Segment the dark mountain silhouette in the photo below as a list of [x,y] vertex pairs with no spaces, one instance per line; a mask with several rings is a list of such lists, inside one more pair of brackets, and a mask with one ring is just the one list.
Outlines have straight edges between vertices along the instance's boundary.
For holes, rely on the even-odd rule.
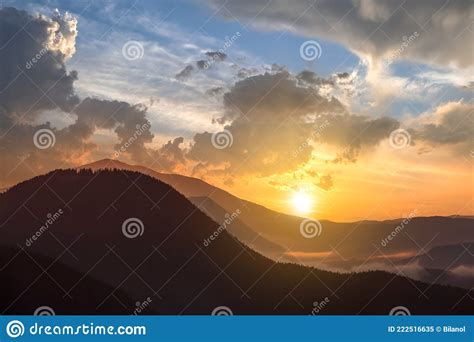
[[[148,175],[170,185],[185,196],[209,216],[217,223],[222,223],[225,215],[239,210],[240,213],[238,219],[233,222],[228,231],[240,240],[261,254],[274,260],[281,259],[291,261],[294,259],[283,255],[286,249],[271,240],[271,236],[267,236],[267,232],[262,232],[258,225],[263,224],[267,224],[275,225],[277,218],[282,214],[269,210],[264,207],[239,198],[221,189],[211,185],[199,179],[182,175],[161,173],[140,165],[131,165],[117,160],[109,159],[105,159],[79,167],[79,169],[89,169],[93,170],[116,169],[134,171]],[[255,220],[254,217],[263,215],[264,219],[260,221]]]
[[430,283],[449,284],[468,289],[471,289],[474,283],[474,243],[466,243],[457,245],[439,246],[420,254],[413,258],[402,259],[397,262],[400,265],[407,265],[416,264],[424,270],[420,273],[417,279]]
[[[473,240],[473,219],[469,216],[431,217],[414,217],[404,224],[402,218],[383,221],[365,221],[346,223],[338,223],[321,219],[322,229],[321,235],[313,239],[302,238],[299,228],[303,218],[276,212],[240,198],[198,179],[180,175],[159,173],[143,166],[131,165],[115,160],[105,159],[81,167],[96,170],[112,168],[137,171],[158,179],[170,185],[188,198],[216,222],[222,223],[224,215],[240,210],[238,220],[234,221],[228,231],[241,241],[249,245],[258,252],[274,260],[294,262],[340,272],[350,272],[360,269],[380,269],[397,273],[401,270],[397,266],[403,259],[404,274],[419,280],[426,280],[424,267],[432,268],[443,268],[440,266],[423,264],[419,265],[417,255],[422,254],[429,249],[450,245],[458,245]],[[448,266],[451,264],[452,254],[438,254],[435,263]],[[393,239],[384,244],[381,242],[401,227]],[[474,261],[473,254],[467,254],[462,257]],[[460,285],[457,281],[452,284]]]
[[[31,308],[46,305],[49,295],[44,295],[45,288],[60,293],[50,306],[58,313],[113,314],[133,311],[135,305],[151,298],[145,314],[210,314],[215,307],[227,306],[236,314],[311,314],[314,305],[328,298],[320,314],[386,314],[395,306],[405,306],[414,314],[470,314],[474,312],[472,300],[467,291],[459,288],[426,284],[384,272],[364,272],[353,274],[339,274],[293,264],[276,263],[255,252],[230,235],[182,195],[166,184],[142,173],[126,171],[57,170],[16,185],[0,196],[0,232],[1,236],[2,310],[4,314],[16,313],[31,314]],[[130,219],[143,222],[143,229],[124,231],[122,225]],[[207,247],[202,243],[212,235],[214,239]],[[16,305],[27,295],[28,305]],[[48,228],[42,228],[49,217]],[[23,276],[10,276],[16,271]],[[35,261],[27,262],[29,254]]]
[[[31,315],[41,306],[47,306],[54,309],[56,314],[69,315],[102,314],[110,313],[126,315],[132,314],[137,304],[119,289],[115,292],[114,297],[108,299],[104,305],[95,309],[96,305],[106,297],[115,289],[111,286],[92,278],[86,274],[82,274],[65,265],[61,262],[35,254],[31,254],[16,248],[7,248],[3,246],[0,250],[0,258],[2,265],[0,269],[0,280],[1,286],[0,301],[3,305],[0,309],[3,314],[22,315],[26,314]],[[78,279],[82,279],[76,286],[74,285]],[[63,298],[67,292],[67,299]]]
[[[246,245],[264,255],[274,260],[278,260],[285,253],[285,249],[263,237],[241,221],[238,217],[241,213],[240,208],[236,215],[236,219],[232,220],[230,224],[226,225],[226,230]],[[216,222],[221,223],[225,222],[226,217],[229,217],[229,213],[211,199],[207,197],[190,197],[189,200]]]

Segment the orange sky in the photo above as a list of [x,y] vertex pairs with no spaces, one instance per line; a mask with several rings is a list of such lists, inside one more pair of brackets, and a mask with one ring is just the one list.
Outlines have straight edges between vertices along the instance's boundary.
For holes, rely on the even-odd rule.
[[[315,158],[299,170],[281,175],[261,178],[255,177],[244,177],[236,179],[234,186],[227,186],[218,178],[208,180],[238,196],[285,213],[343,222],[370,219],[380,220],[407,216],[413,212],[418,216],[449,215],[472,215],[473,184],[472,159],[453,156],[449,149],[439,149],[428,154],[418,154],[417,149],[393,150],[386,143],[380,146],[374,151],[361,157],[357,163],[347,164],[329,164],[324,161],[324,155],[320,158]],[[292,205],[291,198],[297,189],[304,189],[313,199],[313,210],[308,213],[301,213]],[[315,185],[315,178],[307,174],[306,170],[324,170],[333,174],[334,184],[333,188],[327,191]]]

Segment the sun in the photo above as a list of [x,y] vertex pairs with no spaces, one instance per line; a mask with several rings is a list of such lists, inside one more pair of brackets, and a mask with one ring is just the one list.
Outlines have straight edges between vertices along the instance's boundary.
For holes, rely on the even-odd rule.
[[314,204],[314,198],[304,190],[300,190],[298,191],[293,193],[291,200],[291,203],[295,211],[299,213],[305,214],[311,212],[313,208]]

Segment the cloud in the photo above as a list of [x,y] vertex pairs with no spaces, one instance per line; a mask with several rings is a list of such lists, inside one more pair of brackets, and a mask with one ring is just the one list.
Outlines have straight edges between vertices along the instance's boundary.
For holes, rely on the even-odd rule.
[[389,137],[392,131],[401,125],[396,119],[389,117],[371,118],[373,117],[346,114],[342,115],[326,116],[325,118],[328,122],[327,127],[320,132],[320,141],[327,144],[340,147],[341,151],[338,156],[334,161],[337,162],[355,162],[361,150],[366,149],[371,149],[378,145],[383,140]]
[[[446,66],[453,64],[459,67],[467,67],[474,64],[473,50],[465,47],[466,42],[471,40],[474,15],[474,3],[469,0],[455,0],[447,2],[443,0],[421,1],[404,1],[346,0],[336,1],[324,0],[316,2],[308,0],[287,1],[281,0],[273,1],[269,7],[266,0],[229,0],[210,0],[206,2],[216,9],[225,6],[226,11],[219,12],[229,20],[237,19],[263,30],[280,31],[289,31],[312,38],[322,38],[342,44],[361,56],[367,56],[373,60],[390,59],[394,58],[399,59],[418,60],[430,64]],[[420,36],[405,48],[406,38],[416,33]]]
[[250,77],[236,83],[224,96],[225,113],[218,120],[232,136],[233,144],[226,149],[216,149],[212,143],[212,134],[208,132],[195,134],[193,143],[187,157],[194,160],[217,165],[223,164],[226,171],[233,173],[247,173],[270,174],[293,168],[309,159],[311,154],[311,149],[307,149],[294,158],[292,153],[300,145],[304,143],[309,134],[308,125],[305,121],[305,116],[344,110],[337,100],[324,98],[311,89],[297,86],[297,80],[285,71],[273,74],[267,73]]
[[213,60],[219,61],[223,61],[227,58],[227,54],[223,52],[217,51],[208,51],[204,53],[206,56]]
[[191,75],[194,70],[194,67],[191,65],[187,65],[186,67],[177,74],[175,76],[176,79],[181,80],[187,80]]
[[[211,132],[197,133],[186,157],[199,162],[201,172],[205,165],[211,170],[213,166],[222,171],[238,174],[252,173],[262,175],[268,175],[293,170],[310,159],[314,148],[323,143],[339,147],[346,154],[341,154],[340,159],[354,161],[361,150],[372,148],[388,137],[391,131],[399,126],[399,121],[388,117],[374,118],[349,114],[341,103],[336,98],[319,95],[318,87],[331,82],[321,80],[309,72],[299,74],[295,77],[288,72],[280,71],[273,73],[267,73],[249,77],[236,83],[224,96],[225,113],[217,121],[231,137],[232,143],[224,148],[217,148],[212,144],[215,137]],[[332,180],[329,176],[321,180],[321,186],[329,189]],[[304,78],[306,85],[300,84]]]
[[169,141],[156,150],[148,150],[148,155],[151,160],[146,161],[153,163],[153,168],[163,171],[176,171],[181,169],[187,162],[185,158],[185,150],[181,146],[184,142],[183,137],[179,137]]
[[461,154],[468,155],[470,150],[472,150],[472,138],[474,130],[474,123],[473,119],[474,113],[474,104],[460,101],[445,103],[437,107],[434,111],[423,115],[415,121],[417,125],[415,133],[415,139],[423,141],[433,146],[446,145],[453,145]]
[[77,21],[69,14],[62,16],[57,13],[51,18],[39,15],[33,15],[11,8],[1,8],[0,13],[0,59],[2,63],[0,73],[0,104],[3,108],[5,113],[12,118],[20,117],[24,120],[34,120],[39,111],[58,108],[68,112],[80,101],[74,92],[74,83],[77,79],[77,73],[73,71],[68,73],[65,66],[65,61],[72,56],[75,50],[76,27]]
[[319,181],[316,185],[322,189],[325,190],[330,190],[333,186],[333,181],[332,176],[328,174],[329,175],[324,175],[320,176]]
[[[182,137],[175,139],[155,150],[145,146],[153,141],[151,125],[147,118],[147,107],[143,105],[132,105],[124,101],[107,100],[88,97],[82,100],[75,95],[74,83],[78,76],[75,71],[67,72],[65,62],[75,53],[75,41],[77,34],[77,20],[69,14],[61,15],[56,11],[51,18],[40,15],[33,15],[11,8],[1,8],[0,13],[0,54],[0,86],[3,90],[0,94],[0,145],[2,150],[0,168],[1,187],[16,181],[32,177],[39,173],[60,167],[69,167],[88,162],[98,147],[92,140],[99,129],[113,131],[118,139],[115,149],[120,156],[129,158],[138,162],[155,161],[157,169],[165,170],[185,161],[179,146],[183,141]],[[35,139],[39,132],[45,132],[53,144],[48,148],[42,149],[37,147]],[[64,121],[70,123],[59,129],[49,122],[39,122],[45,113],[50,117],[62,118],[67,117]]]
[[[225,53],[217,51],[208,51],[203,54],[208,58],[206,59],[198,60],[195,64],[197,69],[202,70],[206,70],[211,67],[213,63],[220,62],[224,61],[227,57]],[[189,79],[192,75],[195,69],[194,65],[189,64],[177,74],[175,76],[176,79],[183,81]]]
[[[149,122],[146,118],[147,107],[143,105],[132,105],[126,102],[120,101],[114,101],[91,98],[86,98],[77,107],[74,112],[77,116],[77,121],[72,125],[68,127],[68,131],[88,133],[82,138],[88,138],[94,133],[96,129],[113,129],[119,139],[119,141],[116,147],[117,148],[127,145],[126,152],[132,155],[138,160],[143,159],[146,153],[144,144],[152,141],[153,135],[150,131],[151,126]],[[128,143],[131,139],[134,142]]]

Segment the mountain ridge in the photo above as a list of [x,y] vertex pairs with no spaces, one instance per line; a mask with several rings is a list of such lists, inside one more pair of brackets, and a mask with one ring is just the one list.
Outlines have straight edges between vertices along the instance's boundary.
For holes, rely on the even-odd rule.
[[[70,268],[76,274],[86,274],[97,281],[94,286],[101,286],[100,294],[112,287],[113,291],[98,303],[83,303],[76,311],[88,314],[114,314],[114,310],[106,304],[117,301],[120,292],[138,303],[152,297],[149,314],[210,314],[214,308],[224,305],[232,308],[235,314],[310,314],[314,302],[328,296],[333,304],[326,307],[323,314],[387,314],[394,306],[403,305],[411,308],[413,314],[461,314],[472,313],[472,306],[463,289],[448,286],[430,285],[380,271],[340,274],[289,263],[275,263],[239,242],[223,229],[208,247],[203,245],[202,241],[220,227],[182,195],[165,183],[143,174],[130,171],[57,170],[25,182],[0,195],[0,221],[2,225],[2,253],[20,244],[19,256],[30,254],[58,279],[63,270],[55,265],[49,270],[49,259],[58,260],[57,264]],[[28,292],[34,306],[48,305],[41,288],[52,285],[47,273],[32,281]],[[44,218],[63,207],[65,212],[30,246],[25,246],[26,239],[37,232]],[[65,291],[62,303],[55,303],[57,312],[75,313],[67,292],[83,283],[80,277],[69,281],[69,286],[61,284]],[[126,236],[123,225],[131,218],[141,219],[144,231],[131,238]],[[2,284],[16,290],[5,295],[7,305],[25,290],[10,284]],[[30,308],[15,307],[13,311],[7,308],[6,313],[30,313]],[[19,267],[18,260],[10,255],[1,258],[4,262],[13,258],[9,267]],[[38,267],[33,263],[21,266],[26,275]],[[429,300],[420,295],[419,291],[427,295]]]

